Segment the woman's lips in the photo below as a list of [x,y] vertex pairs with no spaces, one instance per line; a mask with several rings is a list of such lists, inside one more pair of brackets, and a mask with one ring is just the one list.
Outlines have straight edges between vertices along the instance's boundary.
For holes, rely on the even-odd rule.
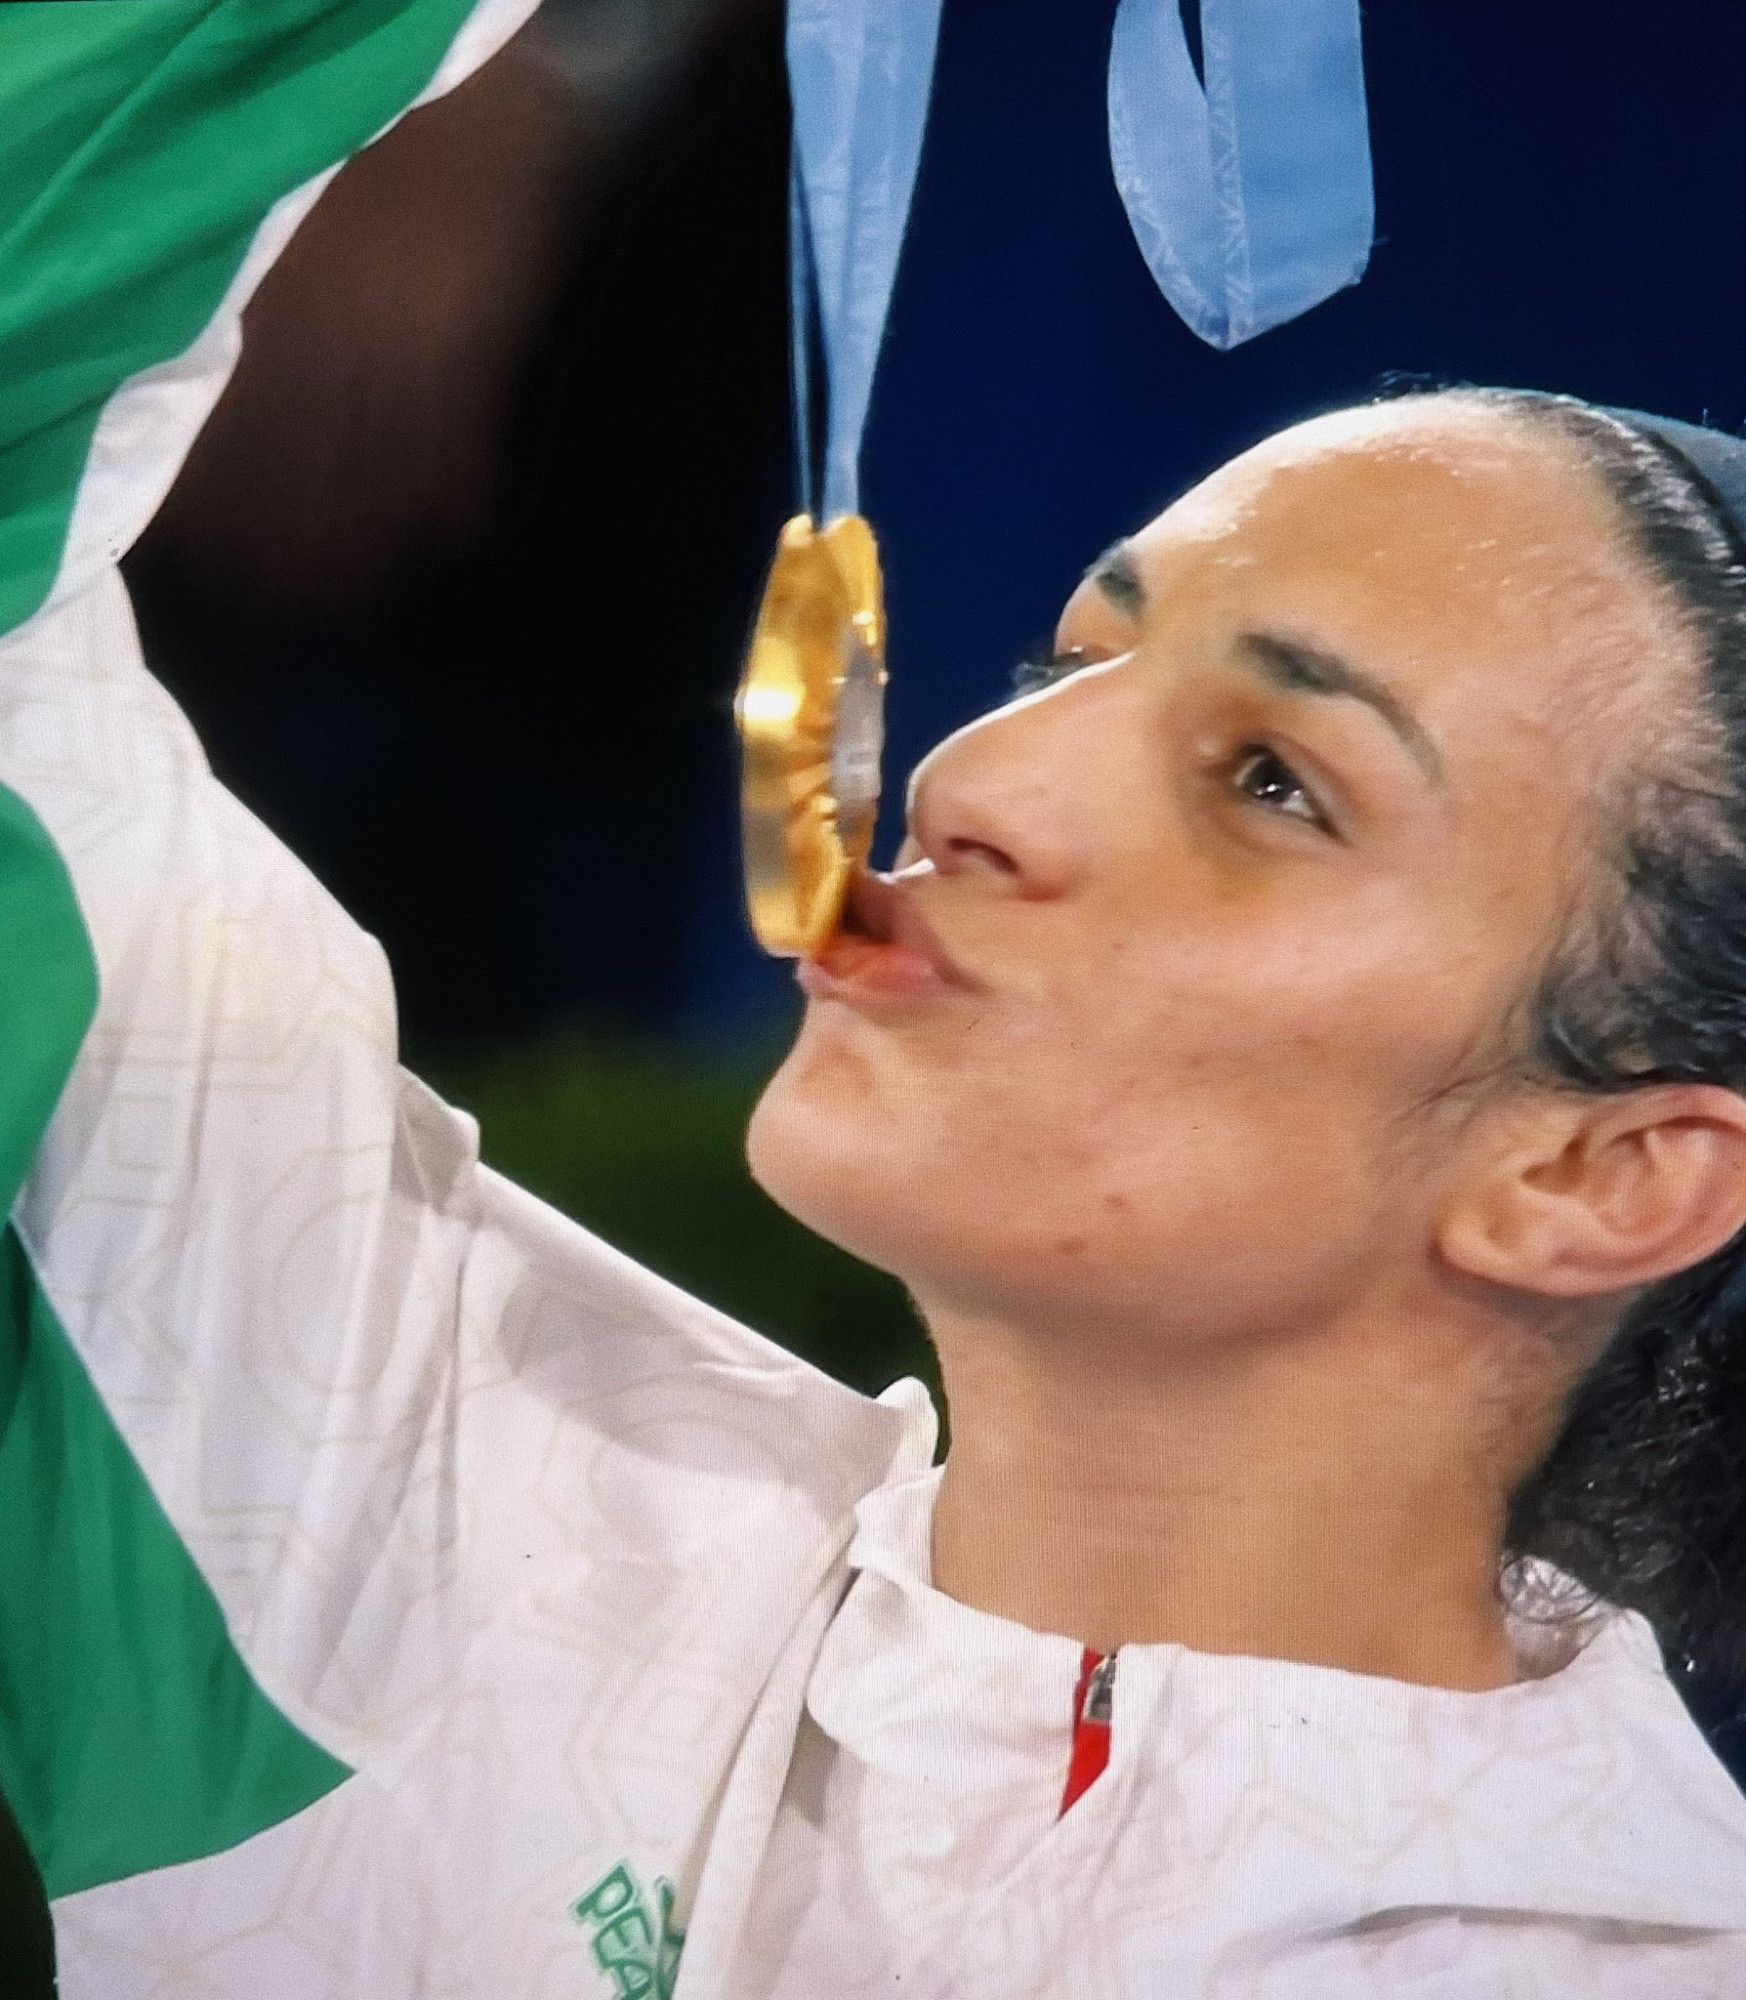
[[803,959],[797,968],[797,979],[807,995],[848,1000],[911,999],[957,990],[978,991],[976,984],[954,961],[902,883],[862,867],[850,881],[840,928],[814,957]]
[[838,933],[816,958],[802,958],[795,974],[803,992],[814,998],[845,997],[856,993],[916,997],[947,991],[951,983],[939,966],[911,946],[851,933]]

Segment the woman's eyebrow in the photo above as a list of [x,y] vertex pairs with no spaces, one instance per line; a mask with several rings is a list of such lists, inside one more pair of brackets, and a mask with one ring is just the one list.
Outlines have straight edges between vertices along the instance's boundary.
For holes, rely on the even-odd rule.
[[1274,634],[1250,632],[1238,636],[1237,657],[1282,691],[1315,693],[1352,698],[1366,704],[1382,717],[1435,786],[1441,787],[1445,780],[1444,767],[1436,745],[1420,721],[1390,688],[1369,673],[1337,655]]
[[[1387,723],[1435,787],[1445,785],[1444,766],[1435,743],[1415,714],[1379,679],[1338,655],[1269,632],[1242,633],[1237,641],[1237,657],[1282,691],[1354,698],[1372,708]],[[1123,616],[1138,620],[1144,613],[1148,597],[1128,541],[1114,543],[1086,572],[1086,577]]]

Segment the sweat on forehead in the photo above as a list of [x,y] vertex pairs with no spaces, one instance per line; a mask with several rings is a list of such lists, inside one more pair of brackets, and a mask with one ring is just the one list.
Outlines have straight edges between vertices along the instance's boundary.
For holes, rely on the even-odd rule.
[[[1382,591],[1399,618],[1398,642],[1495,644],[1546,659],[1576,648],[1594,668],[1662,650],[1669,634],[1665,596],[1640,561],[1613,497],[1567,438],[1457,393],[1361,407],[1316,417],[1264,440],[1211,474],[1132,539],[1130,564],[1141,585],[1159,593],[1203,561],[1266,572],[1282,591],[1299,595],[1306,615],[1341,622],[1343,593],[1356,584]],[[1617,690],[1617,670],[1603,677]]]
[[1396,571],[1399,583],[1412,585],[1412,565],[1422,562],[1450,582],[1478,573],[1490,589],[1502,563],[1527,584],[1551,567],[1605,569],[1614,566],[1623,540],[1607,496],[1560,438],[1538,434],[1506,416],[1455,400],[1426,400],[1332,412],[1280,431],[1237,455],[1184,494],[1135,539],[1141,549],[1214,544],[1228,560],[1257,561],[1264,542],[1268,559],[1281,563],[1327,561]]

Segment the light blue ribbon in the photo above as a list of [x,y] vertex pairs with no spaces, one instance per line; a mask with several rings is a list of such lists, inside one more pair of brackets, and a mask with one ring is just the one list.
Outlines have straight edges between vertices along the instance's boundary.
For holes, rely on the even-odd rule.
[[[796,427],[803,505],[823,522],[858,511],[859,451],[923,138],[942,0],[790,0],[787,18],[787,58],[794,115],[791,193],[791,245]],[[814,503],[810,328],[815,304],[825,363],[826,412],[821,511]]]
[[1359,278],[1367,265],[1374,229],[1374,204],[1358,0],[1199,0],[1205,89],[1194,70],[1177,0],[1120,0],[1114,27],[1108,83],[1109,138],[1116,183],[1144,258],[1169,302],[1193,331],[1212,346],[1227,350],[1295,317]]
[[[1205,88],[1195,73],[1177,0],[1119,0],[1107,79],[1109,141],[1116,184],[1143,256],[1169,302],[1200,339],[1226,350],[1303,313],[1363,275],[1372,243],[1374,206],[1358,0],[1200,0]],[[791,220],[794,397],[802,505],[824,522],[858,510],[860,447],[917,169],[932,82],[942,0],[789,0],[786,49],[794,116]],[[812,329],[815,309],[825,372],[822,508],[816,504]]]

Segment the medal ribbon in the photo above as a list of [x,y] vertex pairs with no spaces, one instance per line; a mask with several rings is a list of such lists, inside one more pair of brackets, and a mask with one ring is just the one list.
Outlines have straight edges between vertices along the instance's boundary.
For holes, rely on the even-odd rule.
[[1114,26],[1108,82],[1109,140],[1116,183],[1142,254],[1166,298],[1193,331],[1216,349],[1230,349],[1308,310],[1363,275],[1374,229],[1374,201],[1358,0],[1199,0],[1205,87],[1192,62],[1178,0],[1120,0]]
[[[802,507],[823,523],[858,511],[860,446],[918,163],[931,86],[942,0],[789,0],[786,49],[793,110],[791,189],[791,283],[795,417]],[[815,312],[824,365],[825,409],[821,509],[815,481],[816,443],[813,433],[812,338]]]
[[[1195,71],[1178,0],[1118,0],[1108,72],[1108,132],[1114,178],[1140,250],[1168,302],[1204,342],[1228,350],[1307,311],[1364,274],[1374,234],[1374,197],[1358,0],[1199,0],[1205,85]],[[791,226],[794,400],[802,506],[822,522],[858,510],[859,451],[917,168],[931,88],[942,0],[789,0],[786,47],[793,111]],[[826,390],[821,509],[813,419],[813,336],[815,313]]]

